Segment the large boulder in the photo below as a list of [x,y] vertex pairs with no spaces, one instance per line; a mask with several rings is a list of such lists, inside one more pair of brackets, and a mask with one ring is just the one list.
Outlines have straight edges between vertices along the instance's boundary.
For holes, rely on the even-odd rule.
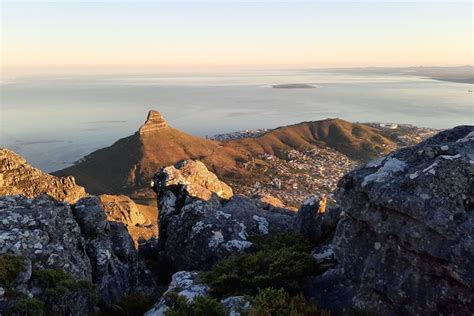
[[472,315],[474,306],[474,126],[462,126],[444,131],[416,146],[402,149],[382,158],[373,161],[351,172],[340,181],[336,196],[342,212],[332,244],[338,264],[343,273],[343,278],[348,280],[354,294],[348,304],[351,308],[387,315]]
[[33,167],[22,157],[6,148],[0,148],[0,196],[7,195],[16,195],[20,194],[30,198],[36,197],[42,194],[46,194],[60,201],[64,201],[69,203],[73,203],[87,195],[83,187],[76,185],[74,177],[56,177],[45,173],[38,169]]
[[230,199],[233,195],[232,189],[225,183],[219,180],[215,174],[209,171],[203,163],[199,161],[189,160],[184,160],[186,161],[179,162],[173,166],[169,166],[164,168],[154,176],[153,186],[157,189],[175,186],[182,186],[188,195],[204,200],[209,200],[213,194],[214,194],[223,199]]
[[[158,195],[160,213],[159,218],[159,226],[160,234],[158,246],[159,258],[165,261],[164,265],[170,267],[172,272],[183,270],[209,269],[216,261],[236,253],[240,253],[252,246],[249,236],[290,231],[294,213],[288,210],[275,208],[267,209],[261,208],[261,202],[241,196],[232,196],[232,191],[226,184],[220,181],[200,163],[188,161],[179,164],[173,167],[165,167],[157,173],[154,179],[155,189]],[[184,174],[180,171],[184,167]]]

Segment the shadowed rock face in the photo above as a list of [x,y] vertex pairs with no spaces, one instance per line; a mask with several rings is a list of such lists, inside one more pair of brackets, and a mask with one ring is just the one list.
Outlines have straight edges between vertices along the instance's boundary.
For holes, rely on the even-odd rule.
[[69,203],[73,203],[87,195],[83,187],[76,185],[74,177],[70,176],[66,177],[57,177],[44,173],[40,170],[33,167],[27,163],[25,159],[13,152],[5,148],[0,148],[0,195],[12,195],[21,194],[31,198],[36,197],[42,194],[46,194],[60,201],[64,201]]
[[[173,167],[163,168],[154,178],[155,189],[157,193],[160,208],[159,225],[160,234],[158,246],[158,258],[165,261],[166,266],[172,267],[173,272],[181,270],[206,269],[211,267],[217,261],[233,254],[243,252],[253,244],[247,239],[249,235],[261,235],[286,231],[290,230],[294,213],[288,210],[275,208],[271,211],[261,208],[261,202],[240,196],[232,196],[232,192],[229,187],[219,180],[200,163],[188,161]],[[182,176],[181,167],[185,168],[185,173],[193,177]],[[220,197],[231,198],[229,200]]]
[[472,314],[474,306],[474,126],[462,126],[441,133],[416,146],[400,150],[384,158],[375,160],[348,174],[340,181],[337,196],[343,215],[340,220],[332,243],[339,266],[344,272],[344,277],[350,281],[354,295],[350,303],[352,307],[385,315],[396,314],[424,315],[428,314],[461,315]]

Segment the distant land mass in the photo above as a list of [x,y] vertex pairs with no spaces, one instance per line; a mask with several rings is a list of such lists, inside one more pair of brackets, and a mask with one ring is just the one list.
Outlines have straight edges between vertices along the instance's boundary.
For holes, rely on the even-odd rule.
[[474,77],[464,78],[456,78],[442,77],[436,78],[438,77],[432,77],[432,79],[444,81],[460,83],[474,84]]
[[430,79],[453,82],[470,84],[474,84],[474,66],[468,65],[462,66],[440,67],[425,67],[421,66],[409,67],[366,67],[344,68],[337,68],[315,69],[313,70],[332,72],[371,74],[390,74],[413,75],[430,78]]
[[[297,205],[304,196],[305,191],[310,191],[316,187],[329,194],[335,187],[340,175],[348,171],[360,162],[366,161],[392,151],[400,145],[397,137],[390,131],[365,124],[353,123],[338,119],[329,119],[311,122],[304,122],[271,130],[259,136],[221,141],[205,139],[187,134],[169,126],[158,111],[150,111],[146,121],[135,134],[121,139],[109,147],[98,150],[88,155],[72,166],[53,173],[58,176],[73,175],[78,184],[85,186],[88,191],[94,194],[126,194],[146,198],[154,196],[148,186],[154,174],[161,167],[174,164],[180,161],[190,159],[202,161],[209,169],[237,189],[235,193],[250,194],[269,193],[292,205]],[[314,173],[304,168],[312,162],[311,166],[318,166]],[[283,187],[287,193],[282,195]],[[293,190],[296,194],[287,194]]]
[[272,85],[272,88],[285,89],[292,89],[311,88],[316,88],[314,85],[301,83],[292,83],[288,84],[282,84]]

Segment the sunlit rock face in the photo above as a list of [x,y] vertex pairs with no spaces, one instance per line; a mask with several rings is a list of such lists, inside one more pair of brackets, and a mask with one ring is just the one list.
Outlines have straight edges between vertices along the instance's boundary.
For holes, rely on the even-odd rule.
[[230,255],[244,252],[253,245],[247,237],[251,235],[263,235],[287,231],[291,229],[294,212],[284,209],[272,207],[271,212],[268,208],[262,208],[262,202],[237,195],[233,197],[231,188],[221,181],[200,162],[186,161],[173,166],[163,168],[155,176],[153,181],[159,204],[159,228],[160,234],[158,246],[158,258],[165,261],[164,265],[172,267],[174,272],[181,270],[209,269],[215,262]]
[[14,195],[21,194],[27,197],[32,198],[36,197],[42,194],[46,194],[60,201],[64,201],[69,203],[73,203],[87,195],[83,187],[76,185],[74,177],[56,177],[45,173],[40,170],[33,167],[22,157],[10,150],[5,148],[0,148],[0,195]]
[[223,199],[230,199],[233,195],[232,189],[225,183],[219,180],[215,174],[209,171],[205,165],[199,161],[188,160],[177,163],[176,165],[163,168],[160,172],[155,175],[154,180],[154,185],[157,190],[168,188],[174,186],[181,186],[186,193],[191,197],[198,198],[204,200],[209,200],[212,196],[214,194]]
[[344,273],[344,277],[350,281],[354,295],[351,301],[351,307],[386,315],[395,314],[420,315],[433,314],[455,315],[469,315],[474,308],[474,126],[462,126],[440,133],[416,146],[402,149],[382,158],[375,160],[345,176],[340,182],[336,197],[340,205],[342,215],[332,243],[336,258]]
[[168,127],[168,125],[166,121],[163,117],[160,112],[154,110],[150,110],[148,114],[147,119],[144,124],[140,127],[139,132],[141,135],[154,131],[166,128]]

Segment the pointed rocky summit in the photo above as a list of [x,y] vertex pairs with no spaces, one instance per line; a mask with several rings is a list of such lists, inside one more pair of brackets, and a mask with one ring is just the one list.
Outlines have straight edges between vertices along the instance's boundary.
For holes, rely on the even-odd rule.
[[160,112],[154,110],[150,110],[148,113],[147,119],[145,123],[140,127],[139,131],[140,135],[141,135],[154,131],[166,128],[168,127],[168,125],[166,121],[163,117]]

